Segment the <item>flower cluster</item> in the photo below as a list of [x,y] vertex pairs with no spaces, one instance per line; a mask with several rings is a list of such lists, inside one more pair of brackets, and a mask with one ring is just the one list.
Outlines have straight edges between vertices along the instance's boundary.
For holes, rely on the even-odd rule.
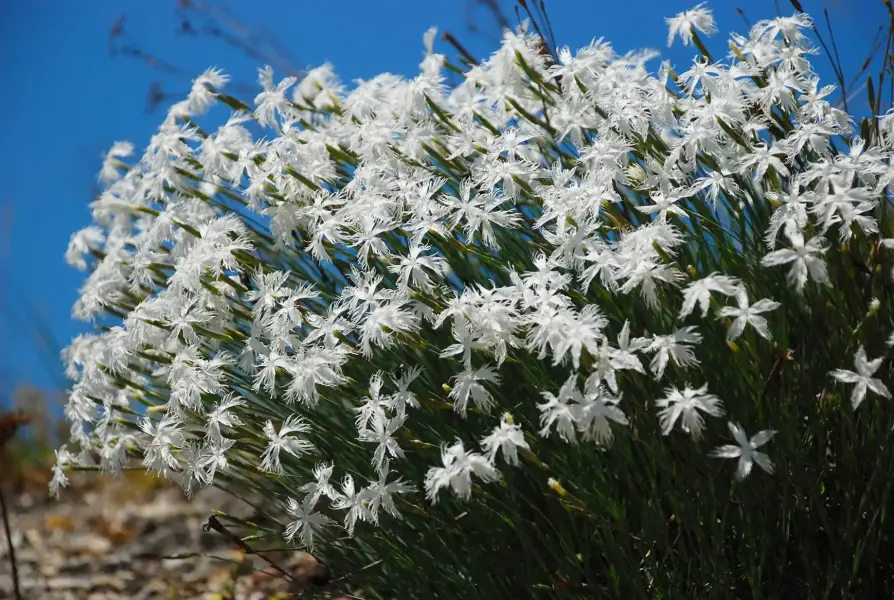
[[[733,35],[724,61],[699,55],[682,74],[663,61],[650,73],[653,51],[620,55],[601,39],[577,51],[544,52],[541,38],[524,27],[505,34],[500,48],[484,62],[461,70],[429,46],[419,74],[410,79],[384,73],[347,90],[327,65],[278,82],[269,66],[259,72],[261,91],[250,106],[224,92],[228,77],[214,69],[198,77],[186,99],[173,106],[141,156],[129,162],[134,146],[120,141],[107,153],[100,176],[106,187],[91,206],[95,223],[72,236],[66,257],[73,266],[90,270],[73,315],[99,323],[100,332],[77,337],[63,353],[73,385],[66,410],[73,446],[59,451],[52,491],[65,484],[64,468],[97,460],[104,471],[118,472],[134,454],[151,470],[179,482],[187,492],[211,484],[267,490],[280,515],[291,514],[284,536],[308,546],[338,520],[351,536],[360,522],[377,526],[384,513],[398,519],[400,499],[422,489],[433,504],[449,490],[461,500],[476,494],[473,481],[495,485],[523,459],[548,466],[555,439],[608,451],[619,436],[678,435],[692,445],[708,438],[718,449],[700,455],[739,459],[738,477],[748,476],[753,463],[772,474],[771,459],[756,450],[774,435],[750,399],[724,397],[719,376],[699,367],[719,350],[764,354],[786,326],[784,309],[831,282],[826,260],[835,242],[881,244],[879,220],[894,174],[894,118],[884,117],[873,140],[854,136],[850,117],[834,106],[810,66],[809,17],[799,14],[756,23],[747,35]],[[860,346],[855,372],[839,369],[828,379],[856,385],[851,400],[856,409],[868,393],[891,396]],[[671,37],[694,43],[716,30],[710,11],[701,6],[668,20]],[[721,445],[727,410],[731,419],[762,430],[750,439],[739,425],[729,424],[736,445]]]

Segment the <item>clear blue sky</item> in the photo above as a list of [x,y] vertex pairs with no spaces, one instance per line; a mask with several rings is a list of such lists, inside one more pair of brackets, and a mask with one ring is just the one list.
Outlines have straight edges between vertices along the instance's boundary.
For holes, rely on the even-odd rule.
[[[148,84],[161,76],[135,60],[109,57],[107,38],[110,26],[122,12],[128,14],[127,29],[141,47],[195,75],[212,65],[222,67],[240,81],[254,83],[256,61],[221,43],[176,35],[175,0],[30,0],[0,3],[0,114],[3,123],[0,157],[4,178],[0,199],[0,402],[20,382],[55,389],[65,384],[55,349],[47,348],[29,313],[44,323],[60,347],[90,326],[69,318],[84,274],[67,266],[62,257],[71,233],[90,223],[88,206],[103,152],[116,140],[131,140],[139,149],[145,146],[162,113],[146,114]],[[387,71],[413,76],[422,57],[422,33],[431,25],[453,32],[479,57],[492,45],[468,32],[465,23],[470,11],[483,30],[495,31],[486,11],[471,0],[448,0],[443,2],[344,0],[334,3],[305,0],[257,0],[231,3],[235,14],[257,31],[265,27],[282,41],[299,67],[330,61],[345,82]],[[620,51],[646,47],[659,49],[680,67],[687,64],[694,50],[680,47],[667,51],[664,18],[695,5],[692,0],[546,0],[558,43],[577,48],[602,35]],[[829,9],[846,72],[854,73],[863,59],[876,28],[887,16],[881,0],[801,0],[805,10],[820,18],[823,6]],[[721,33],[708,44],[725,55],[723,32],[747,30],[735,7],[744,6],[751,21],[775,16],[774,0],[711,1]],[[833,83],[826,58],[819,58],[816,67],[829,83]],[[166,77],[165,89],[186,88],[187,81]],[[793,12],[788,0],[777,0],[784,15]],[[443,52],[453,55],[443,42],[438,43]]]

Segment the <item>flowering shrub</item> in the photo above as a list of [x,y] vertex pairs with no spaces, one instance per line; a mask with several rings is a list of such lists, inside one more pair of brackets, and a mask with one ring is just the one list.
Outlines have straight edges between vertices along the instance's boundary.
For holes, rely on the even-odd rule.
[[[889,514],[893,442],[891,396],[892,264],[888,196],[893,177],[894,119],[884,116],[857,138],[851,118],[825,100],[831,92],[810,69],[809,17],[801,14],[758,22],[746,36],[731,35],[726,61],[714,60],[699,35],[716,31],[710,11],[701,6],[668,20],[671,35],[700,49],[689,70],[677,74],[666,61],[650,74],[654,51],[618,55],[602,40],[551,56],[540,37],[521,28],[484,62],[460,68],[433,51],[433,31],[426,35],[427,55],[413,80],[384,73],[347,91],[326,64],[299,81],[263,69],[254,108],[224,93],[227,77],[215,69],[198,77],[186,99],[174,106],[138,161],[126,162],[134,147],[116,142],[100,172],[106,188],[92,205],[95,224],[73,235],[67,256],[73,265],[90,271],[73,314],[96,322],[100,332],[76,338],[64,353],[73,386],[66,411],[74,441],[58,451],[52,492],[65,484],[65,470],[94,464],[114,474],[134,459],[191,492],[211,484],[254,499],[266,519],[240,524],[259,537],[281,538],[312,551],[370,597],[503,597],[607,595],[620,597],[871,596],[894,591]],[[231,111],[216,132],[202,127],[216,111]]]

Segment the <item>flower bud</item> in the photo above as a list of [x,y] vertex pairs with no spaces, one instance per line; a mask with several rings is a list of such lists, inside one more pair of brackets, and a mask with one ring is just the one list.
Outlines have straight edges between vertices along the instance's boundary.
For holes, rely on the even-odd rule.
[[634,163],[627,167],[627,176],[630,181],[636,184],[642,184],[646,177],[645,171],[637,164]]
[[550,488],[554,491],[561,497],[565,496],[567,492],[561,484],[557,480],[553,478],[549,478],[547,482]]

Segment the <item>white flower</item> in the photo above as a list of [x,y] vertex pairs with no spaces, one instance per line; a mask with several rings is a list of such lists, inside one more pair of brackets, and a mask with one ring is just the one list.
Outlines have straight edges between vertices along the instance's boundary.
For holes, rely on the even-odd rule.
[[196,116],[204,114],[212,104],[217,100],[214,92],[219,91],[226,85],[230,78],[219,69],[211,68],[205,71],[202,75],[193,80],[190,92],[187,101],[189,108],[189,113]]
[[49,492],[51,497],[59,499],[60,489],[68,486],[69,481],[65,473],[65,468],[69,466],[73,463],[74,456],[64,447],[55,450],[55,454],[56,460],[52,468],[52,477],[49,486]]
[[773,464],[767,455],[755,449],[765,444],[775,435],[776,431],[764,430],[759,432],[749,440],[744,431],[736,424],[729,421],[728,425],[737,445],[723,445],[712,452],[712,456],[719,458],[738,458],[737,479],[742,480],[751,472],[753,464],[757,463],[765,472],[772,474],[774,470]]
[[541,414],[540,419],[541,429],[539,434],[544,437],[548,437],[554,424],[561,438],[567,442],[576,442],[575,422],[576,418],[573,408],[569,401],[578,399],[581,395],[576,386],[577,375],[572,373],[561,387],[556,396],[547,391],[541,391],[541,395],[547,402],[536,405]]
[[286,271],[274,271],[266,273],[259,267],[254,274],[254,280],[258,290],[250,290],[244,294],[244,299],[252,304],[252,309],[255,315],[264,315],[270,312],[281,300],[289,295],[292,291],[285,285],[290,273]]
[[399,285],[403,288],[414,286],[425,291],[431,291],[434,287],[428,273],[424,269],[428,270],[439,278],[443,270],[443,266],[447,261],[438,255],[421,255],[432,248],[427,245],[412,245],[409,250],[409,255],[401,258],[399,264],[389,265],[388,270],[398,275]]
[[766,319],[758,315],[780,307],[780,303],[767,299],[762,299],[749,306],[747,292],[743,289],[736,294],[738,307],[722,307],[718,313],[719,317],[731,317],[735,319],[728,328],[727,339],[731,341],[739,337],[743,332],[746,324],[751,324],[757,333],[768,341],[771,337]]
[[364,320],[360,328],[361,336],[361,349],[364,357],[371,357],[374,351],[373,346],[383,349],[390,349],[395,343],[395,336],[399,334],[408,334],[416,331],[419,326],[419,318],[408,309],[410,304],[408,296],[399,296],[389,301],[374,305]]
[[387,477],[390,473],[387,460],[385,465],[379,472],[379,480],[370,484],[367,488],[368,507],[374,521],[378,521],[378,510],[382,507],[388,514],[400,520],[401,516],[397,509],[391,494],[398,494],[407,493],[415,491],[415,487],[402,481],[400,478],[391,482],[387,482]]
[[121,175],[118,168],[124,166],[120,159],[128,157],[132,154],[134,149],[133,144],[127,141],[116,141],[108,152],[104,156],[103,165],[100,174],[100,179],[105,183],[111,183],[120,179]]
[[438,493],[442,488],[450,486],[455,494],[463,500],[469,500],[471,493],[471,475],[474,474],[486,482],[491,482],[500,479],[499,473],[485,457],[478,453],[465,451],[461,441],[457,440],[452,446],[443,445],[441,453],[443,467],[433,467],[428,470],[425,479],[426,496],[434,505],[437,501]]
[[261,469],[267,472],[282,474],[282,467],[280,461],[280,451],[284,450],[296,457],[309,452],[313,449],[313,445],[306,440],[290,435],[294,433],[304,433],[310,431],[310,427],[300,416],[294,415],[285,420],[278,433],[275,429],[272,422],[268,420],[264,427],[264,432],[268,439],[268,444],[261,456],[262,460]]
[[169,338],[173,340],[181,337],[189,344],[199,344],[199,338],[195,330],[195,325],[209,327],[205,324],[214,318],[214,313],[198,305],[197,299],[183,298],[179,303],[179,307],[170,311],[169,315],[164,321],[171,328]]
[[289,112],[291,104],[285,94],[290,87],[298,80],[294,77],[288,77],[282,80],[278,85],[274,86],[273,79],[273,70],[269,65],[263,69],[259,69],[259,80],[264,90],[255,97],[256,108],[254,114],[259,124],[263,126],[273,126],[277,125],[276,116]]
[[315,407],[319,399],[319,393],[318,386],[335,387],[344,382],[345,378],[341,372],[341,367],[346,361],[348,357],[348,352],[345,346],[334,345],[329,347],[312,346],[305,348],[290,357],[291,361],[291,374],[293,378],[287,390],[287,399],[291,400],[298,399],[309,408]]
[[181,448],[186,440],[183,431],[183,425],[175,415],[169,413],[160,420],[155,421],[147,417],[141,418],[139,425],[143,432],[152,437],[144,450],[143,466],[163,474],[167,473],[169,469],[176,471],[181,467],[173,451]]
[[[648,347],[651,342],[646,338],[639,337],[631,340],[629,321],[626,321],[618,337],[618,348],[614,350],[613,356],[611,361],[614,368],[622,370],[634,370],[640,373],[645,373],[644,369],[640,360],[634,353],[642,351]],[[617,392],[613,388],[612,392]]]
[[382,372],[377,372],[370,377],[369,388],[369,395],[362,398],[363,405],[353,409],[357,414],[355,421],[358,431],[361,431],[368,428],[370,421],[378,414],[382,414],[386,404],[386,399],[382,396],[381,392],[383,384]]
[[308,552],[313,552],[313,547],[314,535],[320,531],[324,526],[333,524],[333,521],[325,515],[314,511],[315,504],[306,501],[300,503],[293,498],[289,498],[288,503],[288,512],[296,518],[288,525],[283,536],[291,542],[297,533]]
[[620,395],[610,396],[600,384],[598,378],[592,376],[587,379],[583,393],[577,389],[575,382],[578,377],[573,373],[564,383],[556,396],[544,391],[540,394],[548,401],[537,406],[541,413],[541,436],[548,437],[553,424],[556,424],[560,437],[567,442],[576,442],[576,431],[582,433],[584,439],[592,440],[601,445],[609,445],[613,437],[609,421],[613,421],[621,425],[627,425],[628,421],[624,413],[617,405],[621,399]]
[[789,283],[799,291],[803,290],[809,274],[813,279],[820,283],[829,283],[825,262],[817,255],[822,255],[826,251],[824,238],[820,236],[815,236],[805,243],[803,237],[800,233],[794,233],[790,238],[792,248],[776,250],[765,255],[761,261],[762,266],[777,266],[792,262],[792,266],[788,276]]
[[[620,288],[621,293],[628,294],[639,286],[642,296],[651,308],[658,308],[660,301],[658,294],[658,281],[673,285],[684,277],[674,266],[663,263],[652,257],[646,257],[631,262],[634,266],[627,280]],[[660,223],[660,221],[653,221],[653,223]]]
[[420,405],[414,393],[409,390],[409,386],[415,381],[422,372],[422,368],[418,366],[413,367],[405,368],[401,376],[396,378],[392,377],[392,382],[398,390],[388,398],[388,406],[395,412],[399,414],[404,413],[407,406],[419,409]]
[[712,291],[731,296],[737,293],[742,288],[739,280],[733,277],[721,275],[715,272],[701,279],[694,281],[683,291],[684,301],[679,316],[681,320],[692,312],[697,304],[701,310],[702,317],[706,317]]
[[288,372],[292,365],[287,355],[282,354],[271,348],[267,349],[262,346],[259,361],[260,370],[255,377],[254,390],[258,391],[262,388],[270,395],[276,395],[276,376],[279,369]]
[[348,511],[345,517],[344,525],[350,536],[353,536],[354,530],[357,520],[365,521],[369,522],[373,520],[372,514],[368,506],[369,502],[368,494],[365,488],[355,491],[354,481],[350,475],[346,475],[343,480],[342,485],[342,491],[332,505],[335,509]]
[[467,368],[453,378],[453,387],[449,394],[450,398],[454,400],[454,409],[465,417],[470,396],[477,408],[486,412],[493,404],[492,396],[480,382],[491,382],[499,385],[500,378],[496,371],[487,365],[474,370]]
[[678,13],[675,17],[669,17],[665,18],[669,31],[667,43],[670,48],[675,37],[678,36],[686,47],[693,38],[693,29],[709,35],[717,32],[717,28],[714,21],[712,11],[704,7],[704,2],[697,5],[690,10]]
[[358,439],[363,442],[372,442],[378,444],[374,453],[372,464],[379,472],[382,468],[387,456],[393,458],[403,457],[404,453],[393,436],[403,425],[408,415],[399,415],[389,419],[383,412],[376,412],[371,419],[371,427],[360,430]]
[[842,369],[832,370],[831,375],[838,380],[845,383],[856,384],[851,396],[851,402],[854,409],[858,407],[864,399],[868,389],[885,398],[890,399],[892,394],[880,379],[870,377],[878,370],[883,360],[883,356],[869,362],[864,347],[860,346],[855,354],[854,362],[857,372]]
[[226,469],[229,465],[226,454],[236,441],[224,438],[212,438],[210,445],[203,449],[199,456],[197,465],[200,470],[197,475],[201,482],[212,485],[217,469]]
[[460,315],[455,318],[452,325],[452,334],[456,343],[449,346],[442,351],[440,356],[444,358],[451,356],[463,355],[461,359],[467,370],[471,368],[472,350],[486,350],[488,346],[473,329],[468,320],[464,318]]
[[231,427],[241,426],[242,422],[239,417],[231,412],[234,408],[245,406],[246,402],[242,397],[238,396],[235,392],[231,392],[224,397],[207,416],[206,431],[206,436],[212,439],[221,439],[221,435],[220,426]]
[[338,494],[335,489],[329,482],[334,466],[332,463],[319,463],[314,468],[313,472],[315,481],[302,485],[299,489],[307,494],[305,502],[311,505],[315,505],[318,501],[320,497],[324,495],[331,500],[338,499]]
[[575,370],[579,367],[581,353],[584,348],[594,356],[598,350],[598,341],[601,335],[601,331],[608,321],[602,315],[598,307],[594,304],[587,304],[577,315],[572,311],[563,311],[564,318],[555,322],[557,327],[554,346],[554,365],[560,364],[566,353],[570,353]]
[[796,180],[792,185],[791,191],[787,193],[767,191],[767,197],[773,201],[779,204],[771,216],[769,226],[765,234],[765,243],[771,251],[775,246],[780,230],[789,238],[803,231],[808,221],[807,209],[808,205],[809,193],[801,190],[801,186]]
[[583,435],[583,439],[592,440],[599,445],[607,445],[612,442],[613,436],[609,420],[625,426],[629,423],[625,414],[617,405],[621,401],[621,396],[611,396],[599,385],[594,385],[588,382],[585,393],[577,399],[578,403],[572,409],[578,429]]
[[481,445],[491,462],[495,462],[498,451],[502,450],[506,462],[515,466],[519,464],[517,448],[529,449],[529,446],[519,425],[512,422],[512,417],[506,412],[498,426],[494,428],[492,432],[481,441]]
[[637,206],[636,209],[645,214],[652,214],[657,213],[659,220],[666,221],[668,213],[674,214],[682,218],[689,217],[685,210],[677,206],[676,202],[684,197],[677,193],[671,193],[665,194],[657,191],[649,194],[653,204]]
[[712,416],[717,417],[724,415],[721,402],[715,395],[706,393],[707,389],[707,384],[695,389],[687,386],[681,391],[673,385],[665,389],[666,397],[655,401],[656,406],[662,409],[659,413],[659,417],[663,435],[669,435],[678,420],[680,420],[683,431],[692,435],[693,439],[699,439],[704,423],[703,419],[699,411]]
[[177,478],[178,482],[188,497],[192,498],[197,486],[207,485],[209,481],[202,462],[206,459],[206,455],[197,443],[187,442],[180,448],[179,461],[181,465],[181,470]]
[[105,239],[106,235],[103,229],[95,226],[89,226],[80,230],[72,235],[65,256],[66,262],[70,265],[82,271],[87,270],[88,264],[84,256],[92,250],[96,250],[100,248]]
[[599,350],[594,356],[593,370],[588,379],[597,384],[604,380],[613,394],[618,392],[618,386],[616,374],[617,364],[613,359],[617,356],[615,349],[611,348],[607,338],[603,338],[602,344]]
[[678,330],[672,334],[660,336],[654,336],[652,341],[645,351],[656,352],[650,364],[655,380],[659,380],[663,375],[669,359],[673,359],[674,363],[681,367],[686,367],[699,364],[690,345],[701,342],[701,335],[695,332],[696,328],[692,325]]

